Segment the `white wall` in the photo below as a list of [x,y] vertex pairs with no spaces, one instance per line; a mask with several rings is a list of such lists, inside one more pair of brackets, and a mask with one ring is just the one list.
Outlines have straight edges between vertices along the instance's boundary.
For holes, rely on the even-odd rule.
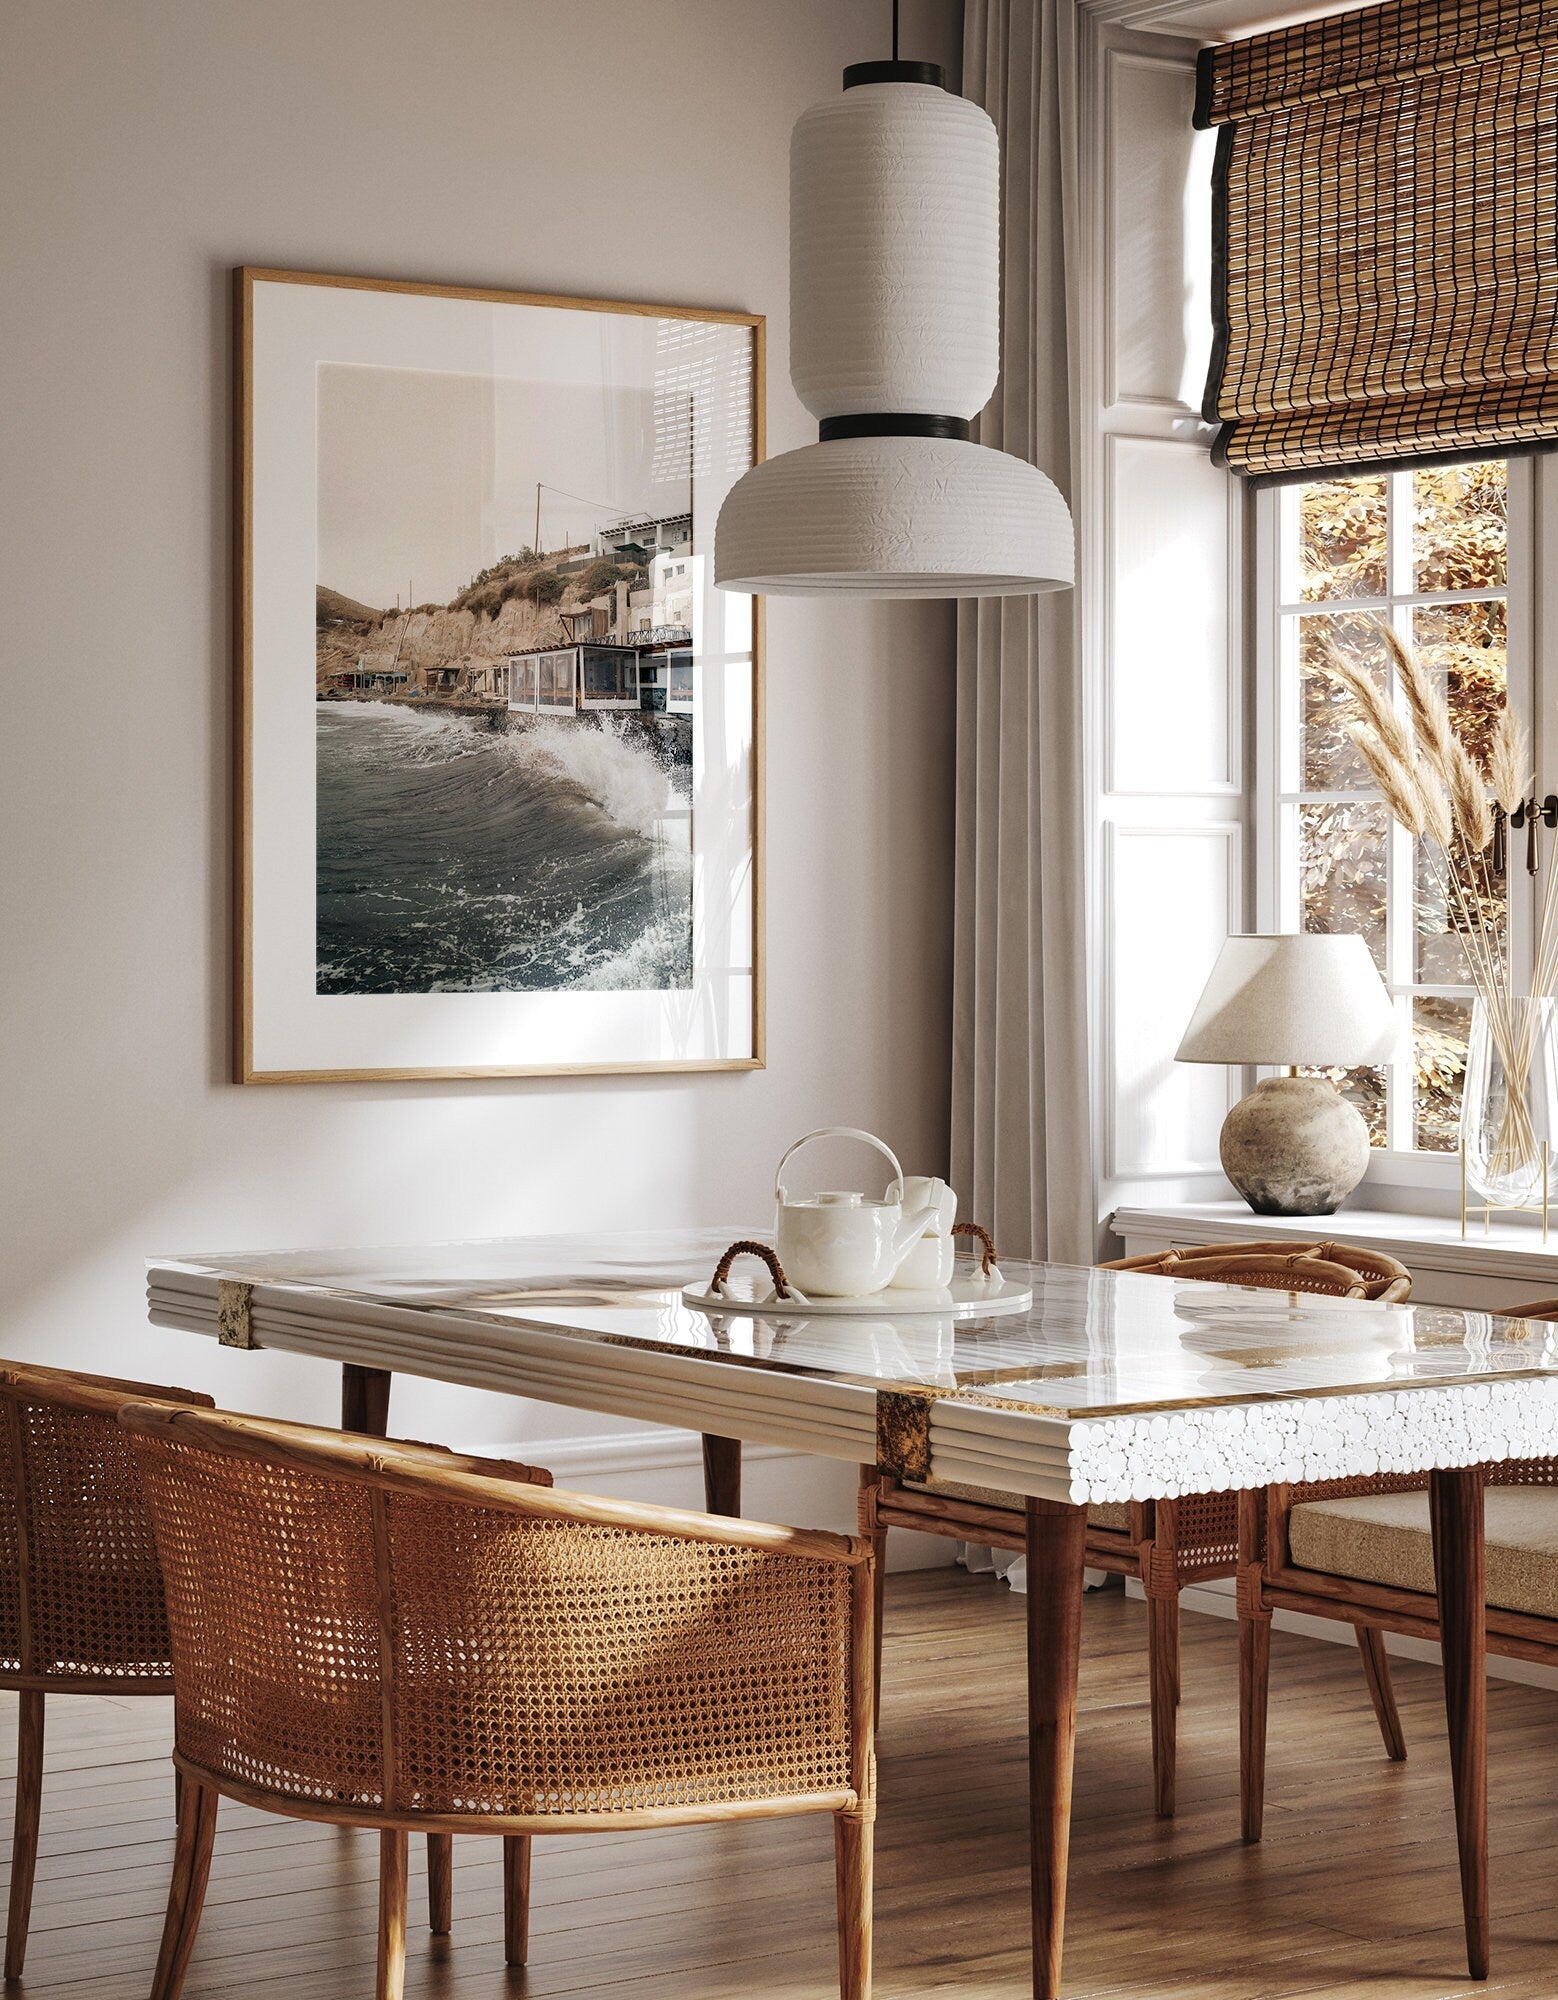
[[[333,1371],[280,1356],[236,1356],[145,1326],[141,1266],[147,1253],[765,1218],[773,1163],[786,1140],[822,1121],[879,1129],[915,1171],[944,1165],[949,1057],[952,645],[950,606],[772,604],[768,656],[769,1069],[746,1077],[240,1089],[229,1084],[230,268],[238,262],[755,309],[770,315],[770,444],[778,452],[815,436],[787,381],[787,135],[799,110],[838,89],[843,63],[880,53],[886,10],[874,0],[668,0],[630,11],[543,0],[10,0],[0,27],[0,185],[4,185],[0,585],[5,645],[0,700],[0,1354],[207,1386],[233,1405],[331,1419]],[[396,1428],[433,1437],[576,1437],[589,1419],[410,1383],[398,1393]],[[847,1516],[851,1478],[766,1459],[755,1467],[750,1510]],[[957,0],[923,0],[906,11],[906,52],[956,61]]]

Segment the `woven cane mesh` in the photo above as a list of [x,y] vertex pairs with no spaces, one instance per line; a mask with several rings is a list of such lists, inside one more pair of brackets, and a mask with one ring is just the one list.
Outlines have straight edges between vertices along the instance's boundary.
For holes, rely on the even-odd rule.
[[1230,1574],[1238,1558],[1237,1495],[1230,1493],[1184,1495],[1178,1500],[1174,1554],[1175,1566],[1180,1581]]
[[[574,1522],[518,1522],[511,1516],[398,1497],[388,1503],[398,1629],[401,1778],[407,1801],[442,1811],[557,1813],[677,1806],[835,1790],[849,1787],[849,1574],[842,1566]],[[450,1632],[451,1600],[460,1606],[459,1626]]]
[[1558,154],[1558,10],[1547,0],[1404,0],[1202,51],[1196,123],[1221,126],[1214,194],[1216,340],[1205,414],[1222,425],[1216,453],[1237,471],[1278,476],[1530,447],[1558,435]]
[[1380,1474],[1304,1484],[1294,1484],[1287,1490],[1293,1506],[1311,1502],[1427,1489],[1428,1477],[1426,1472],[1396,1474]]
[[1543,1458],[1539,1459],[1505,1461],[1489,1466],[1486,1471],[1486,1483],[1490,1485],[1533,1486],[1558,1485],[1558,1459]]
[[156,1525],[165,1578],[176,1676],[175,1727],[179,1751],[208,1771],[291,1797],[369,1806],[385,1805],[380,1620],[373,1531],[367,1489],[311,1474],[159,1443],[140,1446],[146,1495]]
[[[0,1674],[62,1684],[105,1679],[167,1691],[170,1675],[169,1637],[155,1541],[130,1440],[119,1430],[114,1414],[116,1398],[181,1396],[181,1392],[112,1384],[55,1371],[10,1370],[0,1385]],[[71,1408],[71,1398],[89,1401],[98,1390],[99,1408]],[[49,1380],[60,1383],[59,1401],[50,1399]]]
[[177,1681],[176,1728],[180,1751],[204,1770],[283,1797],[331,1801],[385,1812],[525,1816],[685,1807],[850,1789],[850,1571],[845,1564],[425,1496],[149,1438],[139,1441],[167,1579]]
[[4,1407],[0,1402],[0,1676],[12,1676],[23,1670],[23,1655],[21,1547],[21,1508],[19,1475],[13,1430]]

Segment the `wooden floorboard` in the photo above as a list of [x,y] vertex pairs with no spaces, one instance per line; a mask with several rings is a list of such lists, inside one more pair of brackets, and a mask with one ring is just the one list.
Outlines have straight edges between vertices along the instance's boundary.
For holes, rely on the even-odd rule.
[[[1452,2000],[1478,1993],[1549,2000],[1558,1992],[1558,1902],[1549,1886],[1558,1820],[1558,1696],[1505,1681],[1490,1684],[1493,1972],[1482,1987],[1465,1976],[1440,1681],[1435,1668],[1398,1662],[1397,1691],[1411,1754],[1403,1766],[1383,1758],[1357,1659],[1348,1648],[1275,1635],[1266,1842],[1248,1850],[1238,1840],[1235,1626],[1187,1613],[1177,1820],[1151,1817],[1144,1607],[1111,1590],[1087,1600],[1066,1989],[1080,2000]],[[420,1843],[414,1843],[409,2000],[828,2000],[835,1987],[832,1842],[827,1820],[799,1821],[536,1842],[530,1967],[504,1971],[498,1842],[474,1837],[456,1840],[454,1936],[428,1937]],[[890,1579],[877,1836],[877,1990],[881,2000],[956,1994],[975,2000],[1028,2000],[1022,1603],[989,1579],[939,1571]],[[17,2000],[134,2000],[149,1989],[172,1850],[168,1702],[82,1697],[50,1700],[43,1828],[29,1966]],[[366,2000],[373,1984],[377,1844],[370,1838],[223,1805],[206,1914],[184,2000],[284,1991],[287,2000]],[[14,1771],[15,1696],[0,1696],[0,1786]]]

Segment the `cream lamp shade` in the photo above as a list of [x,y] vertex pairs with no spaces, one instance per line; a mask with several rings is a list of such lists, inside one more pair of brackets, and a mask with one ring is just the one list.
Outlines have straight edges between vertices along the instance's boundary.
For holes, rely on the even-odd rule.
[[845,71],[843,96],[805,112],[794,129],[791,152],[791,376],[799,398],[819,421],[819,441],[752,467],[727,494],[716,527],[715,582],[723,589],[771,594],[906,597],[1006,595],[1069,587],[1074,573],[1072,524],[1065,502],[1049,478],[1027,461],[970,441],[970,424],[995,389],[999,368],[999,140],[990,116],[969,100],[945,91],[938,66],[896,61],[855,65]]
[[1388,1062],[1397,1054],[1401,1024],[1364,940],[1356,935],[1232,935],[1225,942],[1177,1052],[1177,1060],[1213,1063],[1350,1067]]

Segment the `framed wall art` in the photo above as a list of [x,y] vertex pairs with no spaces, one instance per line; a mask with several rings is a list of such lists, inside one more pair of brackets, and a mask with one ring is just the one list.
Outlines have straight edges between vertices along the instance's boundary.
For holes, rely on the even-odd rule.
[[758,1067],[762,1063],[760,612],[753,600],[713,588],[713,525],[725,492],[763,452],[763,320],[755,315],[246,269],[239,282],[238,1080],[280,1082]]

